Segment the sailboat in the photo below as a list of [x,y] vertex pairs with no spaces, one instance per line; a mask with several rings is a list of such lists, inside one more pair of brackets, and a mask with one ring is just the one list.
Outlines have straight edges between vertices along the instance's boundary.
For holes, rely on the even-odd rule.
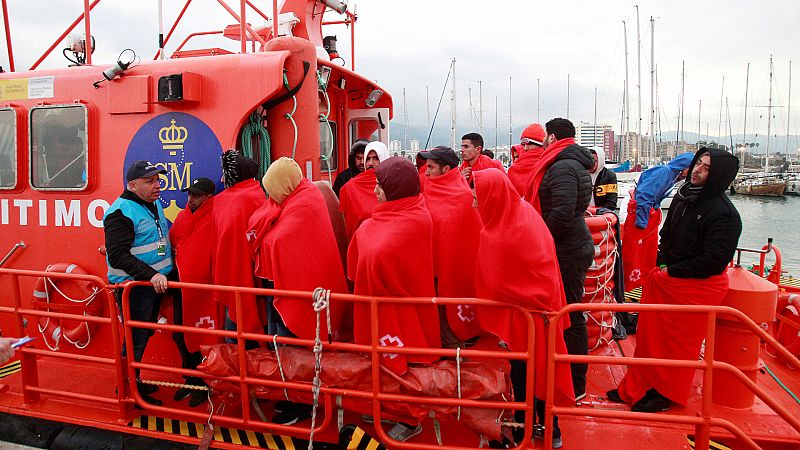
[[[769,92],[767,141],[764,171],[754,174],[746,174],[742,173],[733,183],[732,187],[734,192],[738,194],[761,196],[783,196],[787,187],[787,182],[782,175],[770,173],[769,166],[769,156],[771,129],[772,100],[773,62],[771,54],[770,59]],[[746,114],[746,105],[745,103],[745,116]]]

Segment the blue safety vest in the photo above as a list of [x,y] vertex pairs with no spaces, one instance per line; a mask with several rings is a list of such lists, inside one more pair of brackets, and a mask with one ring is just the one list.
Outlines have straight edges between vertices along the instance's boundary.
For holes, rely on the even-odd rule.
[[[173,267],[171,255],[171,248],[168,236],[168,222],[164,216],[160,203],[156,202],[158,216],[158,220],[146,206],[128,199],[118,198],[105,213],[104,220],[110,214],[118,210],[134,223],[135,237],[130,251],[133,256],[147,264],[155,270],[165,275],[169,274]],[[133,277],[123,270],[111,267],[107,255],[108,278],[111,283],[120,283],[133,280]],[[164,255],[159,255],[158,247],[163,243],[164,247]]]

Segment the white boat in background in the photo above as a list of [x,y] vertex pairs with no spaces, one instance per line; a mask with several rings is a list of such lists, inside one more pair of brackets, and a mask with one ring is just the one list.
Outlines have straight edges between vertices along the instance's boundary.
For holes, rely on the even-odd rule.
[[793,173],[786,177],[787,185],[785,192],[785,195],[800,195],[800,174]]

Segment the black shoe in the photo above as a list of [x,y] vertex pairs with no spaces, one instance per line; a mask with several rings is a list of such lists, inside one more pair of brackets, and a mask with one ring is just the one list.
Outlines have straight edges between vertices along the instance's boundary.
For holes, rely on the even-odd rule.
[[272,423],[287,425],[291,425],[310,418],[312,414],[312,406],[310,405],[297,403],[288,409],[275,415],[272,419]]
[[189,399],[188,405],[191,407],[195,407],[200,405],[208,400],[208,393],[209,392],[205,391],[196,390],[191,393],[190,401]]
[[[179,401],[185,399],[194,393],[197,390],[184,387],[180,387],[182,388],[177,389],[173,397],[175,401]],[[187,377],[185,382],[187,385],[200,386],[207,386],[203,380],[203,379],[196,377]]]
[[623,399],[621,397],[619,393],[618,389],[613,389],[606,392],[606,397],[609,401],[617,403],[625,403]]
[[162,401],[156,398],[155,398],[148,394],[146,394],[140,391],[140,393],[139,391],[141,397],[144,402],[154,406],[160,406],[164,403]]
[[159,390],[158,386],[150,384],[146,384],[140,381],[137,381],[137,388],[140,393],[140,394],[145,395],[153,394]]
[[643,398],[638,401],[632,406],[631,411],[638,412],[659,412],[668,411],[671,406],[671,401],[667,398],[659,393],[654,389],[649,389]]
[[295,403],[288,400],[280,400],[276,402],[274,406],[274,410],[276,413],[280,413],[288,410],[292,408],[295,404]]

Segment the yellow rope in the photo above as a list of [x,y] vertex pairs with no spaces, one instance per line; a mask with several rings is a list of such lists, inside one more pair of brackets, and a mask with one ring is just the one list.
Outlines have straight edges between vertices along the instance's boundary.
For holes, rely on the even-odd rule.
[[165,387],[169,387],[182,388],[191,390],[206,391],[210,390],[209,386],[204,386],[185,384],[166,382],[162,381],[150,380],[140,380],[141,383]]

